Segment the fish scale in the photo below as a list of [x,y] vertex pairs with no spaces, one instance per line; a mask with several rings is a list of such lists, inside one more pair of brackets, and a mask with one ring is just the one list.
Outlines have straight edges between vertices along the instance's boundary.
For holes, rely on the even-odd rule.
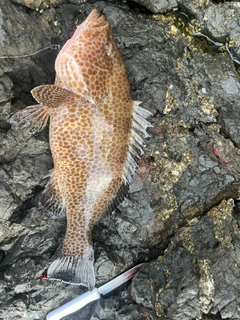
[[140,107],[140,102],[132,100],[126,69],[121,55],[113,38],[112,32],[106,18],[94,9],[87,18],[76,30],[72,38],[68,40],[59,53],[55,61],[56,79],[54,84],[42,85],[33,89],[31,93],[39,104],[27,108],[18,112],[10,119],[10,123],[16,123],[22,128],[28,129],[33,133],[42,130],[50,116],[49,137],[54,166],[49,175],[49,180],[40,198],[40,207],[51,216],[59,217],[66,213],[67,221],[66,233],[62,243],[55,254],[54,259],[47,271],[48,278],[76,284],[82,284],[91,289],[95,286],[94,261],[94,255],[91,237],[91,232],[93,225],[105,211],[113,211],[125,197],[134,172],[137,166],[137,158],[142,154],[143,138],[148,136],[146,130],[150,125],[146,120],[150,112]]

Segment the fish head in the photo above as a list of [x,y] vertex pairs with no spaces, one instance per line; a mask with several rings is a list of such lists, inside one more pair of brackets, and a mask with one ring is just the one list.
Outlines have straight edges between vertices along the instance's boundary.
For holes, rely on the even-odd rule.
[[87,18],[76,30],[71,39],[68,40],[61,50],[56,60],[55,66],[57,75],[58,82],[65,88],[86,99],[95,104],[109,93],[111,80],[114,72],[114,64],[119,63],[121,57],[116,44],[109,24],[104,15],[101,15],[95,8]]

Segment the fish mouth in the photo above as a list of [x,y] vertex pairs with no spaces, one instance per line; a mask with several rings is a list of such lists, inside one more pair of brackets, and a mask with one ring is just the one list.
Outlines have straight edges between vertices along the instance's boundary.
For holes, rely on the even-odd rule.
[[93,27],[94,28],[103,27],[107,25],[108,25],[108,23],[104,15],[101,15],[101,14],[98,10],[94,9],[90,14],[88,17],[89,22],[89,26]]

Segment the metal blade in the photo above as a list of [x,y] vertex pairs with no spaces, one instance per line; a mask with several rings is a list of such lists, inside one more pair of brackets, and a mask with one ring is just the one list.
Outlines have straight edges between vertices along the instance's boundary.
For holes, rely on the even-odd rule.
[[118,287],[133,277],[138,271],[142,266],[145,263],[142,263],[132,268],[99,288],[95,288],[91,291],[92,292],[88,291],[58,308],[50,312],[46,317],[47,320],[58,320],[82,308],[91,302],[99,299],[101,294],[105,295],[106,294]]
[[102,286],[98,288],[99,293],[103,295],[105,295],[121,285],[133,277],[139,270],[143,265],[145,263],[143,263],[134,267],[120,275],[112,280],[108,282]]

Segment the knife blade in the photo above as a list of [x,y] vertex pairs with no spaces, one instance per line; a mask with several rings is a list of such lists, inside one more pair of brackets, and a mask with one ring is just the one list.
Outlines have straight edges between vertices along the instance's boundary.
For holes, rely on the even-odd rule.
[[100,299],[101,295],[105,295],[121,285],[133,277],[137,273],[144,263],[143,263],[134,267],[123,273],[117,277],[98,288],[94,288],[92,291],[88,291],[58,308],[54,310],[47,314],[46,320],[58,320],[82,308],[91,302]]

